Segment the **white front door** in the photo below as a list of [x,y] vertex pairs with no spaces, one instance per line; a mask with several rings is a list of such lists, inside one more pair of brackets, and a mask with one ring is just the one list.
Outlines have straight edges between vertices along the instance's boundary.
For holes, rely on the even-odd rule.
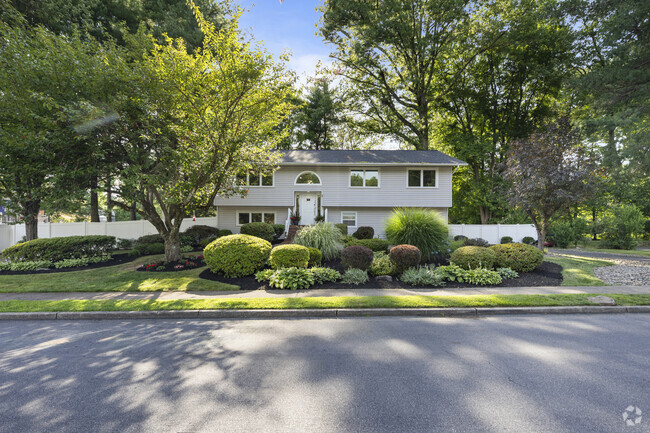
[[315,224],[315,219],[318,214],[318,195],[314,193],[301,193],[299,200],[299,209],[301,218],[299,225],[311,225]]

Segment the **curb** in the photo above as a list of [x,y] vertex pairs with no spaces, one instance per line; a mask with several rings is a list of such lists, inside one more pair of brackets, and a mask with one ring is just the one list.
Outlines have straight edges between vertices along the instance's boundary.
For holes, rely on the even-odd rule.
[[0,313],[0,320],[104,320],[127,319],[252,319],[273,318],[330,318],[398,316],[407,317],[474,317],[504,315],[546,314],[611,314],[634,313],[650,313],[650,306],[563,306],[558,307],[506,307],[484,308],[390,308],[310,309],[259,309],[237,310],[232,309],[214,310],[173,310],[151,311],[99,311],[77,312],[22,312]]

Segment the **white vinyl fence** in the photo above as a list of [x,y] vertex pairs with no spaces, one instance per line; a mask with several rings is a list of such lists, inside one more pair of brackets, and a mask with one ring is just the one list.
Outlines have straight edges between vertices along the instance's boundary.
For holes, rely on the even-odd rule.
[[491,224],[487,225],[473,224],[449,224],[450,235],[454,236],[459,235],[463,235],[469,238],[481,238],[492,244],[498,244],[503,236],[511,236],[514,242],[521,242],[524,237],[529,236],[537,240],[537,233],[533,224]]
[[[135,239],[142,236],[150,234],[156,234],[157,230],[148,221],[142,220],[136,221],[102,222],[88,223],[90,222],[67,223],[38,223],[38,234],[39,238],[45,238],[60,237],[80,235],[107,235],[125,239]],[[13,225],[0,224],[0,251],[17,243],[25,236],[25,224]],[[185,219],[181,226],[181,232],[194,225],[205,225],[217,227],[218,221],[218,217],[205,217],[203,218],[196,218],[196,222],[189,218]]]

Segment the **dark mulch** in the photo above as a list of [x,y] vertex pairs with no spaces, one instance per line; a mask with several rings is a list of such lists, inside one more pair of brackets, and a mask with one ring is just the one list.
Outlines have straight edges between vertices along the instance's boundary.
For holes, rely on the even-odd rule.
[[[543,262],[541,266],[532,272],[521,274],[518,278],[505,280],[500,284],[495,286],[480,286],[464,283],[458,283],[446,282],[444,288],[503,287],[555,286],[561,285],[562,279],[561,273],[562,269],[560,265],[548,262]],[[253,276],[237,278],[227,278],[220,274],[214,274],[208,268],[199,274],[200,278],[216,281],[239,286],[243,291],[260,290],[277,290],[268,287],[266,283],[258,283]],[[383,281],[377,281],[372,277],[367,283],[358,285],[351,285],[339,283],[328,283],[311,286],[310,289],[349,289],[353,288],[368,289],[394,289],[398,288],[413,289],[414,287],[403,283],[395,279],[391,282]],[[332,268],[343,273],[343,268],[340,261],[324,262],[323,266]]]
[[69,272],[101,268],[126,263],[133,261],[136,257],[129,256],[126,252],[121,254],[114,254],[111,260],[105,262],[90,264],[86,266],[80,267],[56,269],[54,268],[41,270],[27,271],[0,271],[0,275],[13,275],[36,274],[41,274],[56,273]]
[[[153,262],[145,263],[136,268],[136,271],[145,272],[159,272],[163,271],[168,272],[178,272],[197,268],[205,266],[203,255],[191,255],[183,257],[180,261],[166,262],[164,260]],[[180,268],[176,267],[180,265]]]

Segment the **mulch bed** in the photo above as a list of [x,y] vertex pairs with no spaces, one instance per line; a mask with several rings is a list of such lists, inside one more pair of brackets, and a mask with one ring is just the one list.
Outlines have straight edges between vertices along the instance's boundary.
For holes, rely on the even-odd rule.
[[137,258],[130,256],[126,253],[112,255],[112,259],[108,261],[99,263],[89,264],[86,266],[70,268],[62,268],[60,269],[52,268],[40,270],[20,271],[0,271],[0,276],[5,275],[15,275],[38,274],[60,273],[102,268],[104,267],[113,266],[130,262]]
[[[519,275],[519,278],[503,280],[501,284],[493,286],[480,286],[464,283],[446,282],[442,288],[508,287],[551,286],[561,286],[562,278],[561,272],[563,268],[558,264],[547,262],[542,262],[542,265],[532,272]],[[258,283],[253,276],[237,278],[227,278],[222,275],[213,273],[208,269],[206,269],[199,274],[199,278],[240,286],[240,290],[244,291],[261,290],[279,290],[268,287],[267,283]],[[415,287],[404,284],[394,278],[392,282],[384,281],[376,281],[372,276],[367,283],[358,285],[353,285],[338,283],[327,283],[311,286],[310,289],[393,289],[399,288],[408,289],[414,289]],[[322,263],[323,266],[332,268],[342,273],[344,272],[340,261]]]
[[145,272],[178,272],[197,268],[205,266],[203,255],[191,255],[183,257],[180,261],[169,262],[161,261],[145,263],[136,268],[136,271]]

